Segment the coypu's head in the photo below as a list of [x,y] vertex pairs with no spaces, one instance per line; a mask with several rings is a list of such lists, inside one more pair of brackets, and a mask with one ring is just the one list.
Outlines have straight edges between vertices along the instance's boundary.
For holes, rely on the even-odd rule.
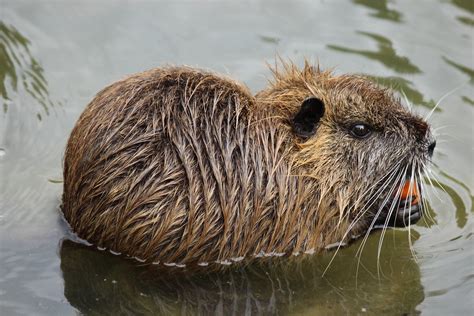
[[421,118],[411,112],[388,90],[384,89],[362,77],[350,75],[336,76],[305,64],[303,71],[290,64],[284,64],[284,71],[274,70],[275,79],[270,87],[257,95],[259,99],[272,105],[288,124],[289,136],[295,143],[291,164],[295,175],[310,176],[317,184],[316,192],[320,205],[324,205],[324,214],[330,214],[330,222],[337,227],[335,235],[338,240],[354,237],[378,227],[403,227],[415,223],[422,215],[421,181],[423,172],[432,155],[436,143],[431,133],[429,125]]

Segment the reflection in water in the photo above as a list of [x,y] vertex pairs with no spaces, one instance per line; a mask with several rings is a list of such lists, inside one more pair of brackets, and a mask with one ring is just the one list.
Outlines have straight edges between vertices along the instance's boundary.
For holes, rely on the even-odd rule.
[[398,55],[393,47],[392,42],[387,38],[373,33],[358,31],[357,33],[370,38],[376,41],[378,45],[378,51],[361,50],[353,49],[335,45],[327,45],[328,48],[334,50],[342,52],[360,55],[370,59],[378,61],[382,63],[387,67],[399,73],[408,73],[412,74],[422,72],[416,65],[412,64],[407,57]]
[[464,24],[471,26],[474,26],[474,21],[473,17],[474,11],[474,1],[470,0],[451,0],[451,4],[464,11],[470,15],[471,16],[459,16],[458,15],[457,20]]
[[474,26],[474,19],[473,19],[469,17],[464,16],[460,16],[456,18],[459,19],[457,20],[464,24],[471,26]]
[[428,198],[424,201],[423,210],[423,215],[421,219],[421,220],[416,223],[416,226],[421,227],[430,228],[439,225],[437,218],[437,214],[436,212],[431,205],[432,201],[431,202]]
[[400,22],[402,14],[398,11],[394,10],[388,8],[388,0],[354,0],[353,3],[361,5],[371,8],[377,12],[371,14],[371,16],[376,17],[381,19],[385,19],[390,20],[396,22]]
[[462,198],[453,188],[444,183],[439,182],[434,180],[433,179],[430,183],[433,187],[444,191],[449,196],[456,208],[456,219],[458,228],[464,228],[467,222],[468,216],[467,210]]
[[474,84],[474,71],[473,69],[455,62],[448,58],[444,56],[443,55],[443,60],[448,64],[454,68],[460,71],[466,75],[469,76],[471,85],[472,84]]
[[[393,76],[391,77],[380,77],[376,76],[364,75],[364,76],[373,81],[381,85],[399,92],[407,97],[411,104],[424,106],[428,108],[432,108],[435,107],[436,103],[433,99],[426,100],[424,96],[418,91],[413,88],[413,83],[405,78]],[[442,111],[438,106],[435,111]]]
[[[469,196],[470,196],[474,207],[474,196],[473,196],[470,188],[465,184],[459,180],[450,175],[443,171],[439,170],[440,175],[452,181],[464,189]],[[474,211],[474,210],[472,210],[470,211]],[[443,185],[444,187],[444,184]]]
[[264,42],[272,44],[278,44],[280,42],[280,38],[275,37],[271,36],[259,35],[259,38]]
[[[444,56],[443,55],[443,60],[449,65],[459,71],[466,75],[470,78],[469,83],[474,85],[474,69],[468,67],[461,64],[457,63],[450,59]],[[462,101],[470,105],[474,105],[474,100],[466,96],[461,96]]]
[[[468,221],[469,214],[468,213],[468,208],[459,193],[457,193],[461,190],[457,190],[444,182],[436,180],[431,181],[431,185],[435,187],[444,191],[450,198],[452,202],[456,208],[456,221],[458,228],[464,228]],[[440,170],[439,169],[439,174],[443,177],[453,182],[462,188],[465,192],[470,198],[471,204],[471,208],[470,212],[474,212],[474,198],[469,187],[459,180]]]
[[462,100],[466,103],[470,105],[474,106],[474,100],[466,96],[462,96]]
[[[0,95],[2,99],[3,106],[3,110],[6,114],[9,104],[12,104],[12,96],[9,91],[20,92],[23,90],[40,104],[46,114],[49,114],[49,108],[54,104],[49,100],[47,82],[43,73],[43,69],[37,60],[31,54],[29,47],[31,42],[12,26],[7,25],[0,20]],[[38,118],[41,119],[41,114],[37,113]]]
[[474,1],[470,0],[451,0],[451,3],[460,9],[461,9],[471,14],[474,14]]
[[[362,257],[357,277],[357,261],[354,257],[357,244],[339,252],[325,277],[321,276],[333,253],[315,257],[273,259],[267,262],[259,262],[243,267],[230,267],[224,271],[187,275],[183,272],[176,273],[164,270],[154,270],[118,256],[67,240],[62,241],[60,252],[61,268],[65,284],[65,295],[69,302],[82,313],[98,315],[105,314],[115,315],[122,314],[186,314],[213,314],[226,315],[290,313],[317,315],[359,313],[364,310],[370,313],[411,314],[416,313],[415,308],[424,298],[418,265],[412,260],[406,232],[390,231],[394,234],[385,240],[384,251],[380,256],[381,274],[377,277],[377,258],[367,256]],[[364,254],[376,253],[379,238],[369,238]]]

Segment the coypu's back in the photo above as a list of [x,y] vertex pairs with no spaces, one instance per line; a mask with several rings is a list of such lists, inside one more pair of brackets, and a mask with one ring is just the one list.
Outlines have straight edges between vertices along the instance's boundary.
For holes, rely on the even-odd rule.
[[[152,261],[185,263],[242,257],[262,251],[288,251],[291,240],[284,234],[293,232],[274,220],[276,213],[285,205],[297,201],[287,201],[293,190],[281,175],[289,172],[280,161],[283,149],[280,132],[270,120],[260,120],[254,97],[242,86],[230,80],[208,73],[186,68],[169,68],[147,71],[115,83],[101,91],[87,107],[72,131],[65,154],[63,208],[64,216],[79,236],[98,246]],[[275,225],[281,230],[275,234]]]

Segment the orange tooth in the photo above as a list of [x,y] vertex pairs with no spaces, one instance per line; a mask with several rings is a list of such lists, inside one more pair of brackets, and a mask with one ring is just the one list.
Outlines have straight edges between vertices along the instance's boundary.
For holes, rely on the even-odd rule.
[[411,204],[415,205],[419,203],[419,195],[417,182],[414,180],[407,180],[404,184],[400,194],[401,199],[407,199],[411,196],[413,198]]

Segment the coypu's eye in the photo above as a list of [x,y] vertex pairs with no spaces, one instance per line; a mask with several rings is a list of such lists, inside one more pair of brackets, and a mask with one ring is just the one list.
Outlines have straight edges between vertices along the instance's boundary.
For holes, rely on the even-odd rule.
[[358,138],[365,138],[369,136],[371,134],[372,130],[370,126],[366,124],[360,123],[356,123],[358,124],[354,124],[350,129],[350,134],[355,137]]

